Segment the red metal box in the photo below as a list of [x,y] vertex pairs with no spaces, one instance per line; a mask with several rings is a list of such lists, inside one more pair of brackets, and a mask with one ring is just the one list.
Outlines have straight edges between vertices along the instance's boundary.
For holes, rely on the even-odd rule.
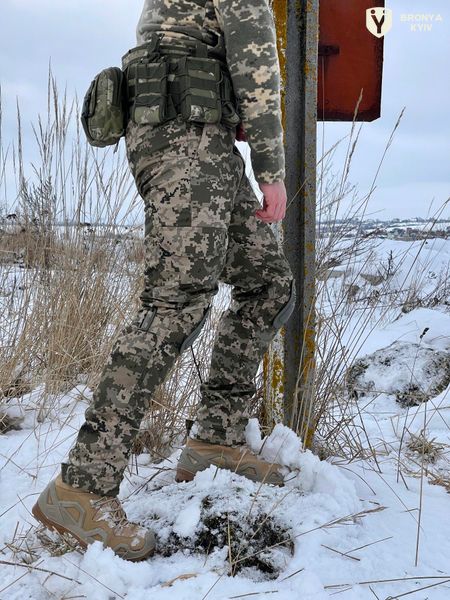
[[384,7],[384,0],[320,0],[319,23],[318,113],[318,121],[352,121],[361,88],[363,88],[363,96],[355,120],[360,121],[371,121],[380,117],[381,111],[382,68],[383,62],[383,37],[377,37],[366,28],[366,10],[375,7]]

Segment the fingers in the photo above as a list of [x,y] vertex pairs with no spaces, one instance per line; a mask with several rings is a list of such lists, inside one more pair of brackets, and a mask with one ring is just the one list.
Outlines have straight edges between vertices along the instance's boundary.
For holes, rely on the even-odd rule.
[[260,210],[255,212],[256,217],[265,222],[268,223],[278,222],[284,218],[283,214],[278,212],[276,213],[272,213],[268,211]]
[[284,219],[286,212],[286,196],[284,192],[284,187],[274,186],[267,184],[262,191],[264,194],[263,207],[259,209],[255,212],[255,216],[266,223],[276,223]]
[[279,222],[280,221],[284,218],[284,214],[280,212],[278,212],[274,214],[264,211],[256,211],[255,214],[258,219],[267,223]]

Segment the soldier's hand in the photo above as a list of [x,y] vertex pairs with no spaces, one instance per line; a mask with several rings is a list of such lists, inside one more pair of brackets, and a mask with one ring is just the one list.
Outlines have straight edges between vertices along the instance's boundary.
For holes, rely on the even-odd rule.
[[257,218],[267,223],[279,222],[285,217],[287,198],[287,194],[284,181],[278,181],[273,183],[258,183],[259,186],[264,195],[263,204],[263,208],[256,211],[255,214]]

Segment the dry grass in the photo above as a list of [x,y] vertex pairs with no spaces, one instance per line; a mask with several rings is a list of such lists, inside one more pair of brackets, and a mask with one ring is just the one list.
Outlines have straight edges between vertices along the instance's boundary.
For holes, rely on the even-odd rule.
[[435,463],[442,453],[446,446],[442,443],[436,442],[436,438],[429,439],[421,432],[418,434],[412,434],[406,445],[409,450],[421,456],[422,454],[426,462],[431,463]]
[[[16,204],[0,221],[1,236],[0,240],[0,300],[2,304],[2,315],[0,319],[0,397],[21,396],[37,385],[44,384],[44,403],[46,395],[66,391],[78,382],[81,377],[93,384],[97,373],[109,352],[112,339],[136,307],[141,264],[123,259],[133,253],[137,256],[138,241],[120,231],[121,220],[116,217],[122,212],[127,217],[128,209],[137,199],[131,195],[132,186],[125,161],[118,155],[108,167],[104,157],[101,161],[81,139],[77,127],[74,144],[68,142],[68,135],[73,124],[76,106],[67,107],[66,99],[59,99],[55,81],[49,77],[49,115],[45,124],[40,120],[35,132],[39,155],[39,164],[33,164],[32,173],[28,177],[22,156],[22,129],[19,109],[17,151],[12,155],[19,181]],[[82,224],[85,215],[106,225],[99,227],[88,227]],[[1,158],[6,155],[2,142]]]

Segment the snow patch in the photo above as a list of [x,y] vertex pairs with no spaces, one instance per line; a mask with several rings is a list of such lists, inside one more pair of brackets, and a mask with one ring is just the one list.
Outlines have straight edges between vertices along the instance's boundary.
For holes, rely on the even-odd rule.
[[428,348],[415,343],[396,341],[389,346],[376,351],[372,354],[359,358],[349,370],[347,384],[349,393],[356,398],[382,393],[395,395],[398,401],[405,406],[417,405],[439,394],[450,382],[450,353]]

